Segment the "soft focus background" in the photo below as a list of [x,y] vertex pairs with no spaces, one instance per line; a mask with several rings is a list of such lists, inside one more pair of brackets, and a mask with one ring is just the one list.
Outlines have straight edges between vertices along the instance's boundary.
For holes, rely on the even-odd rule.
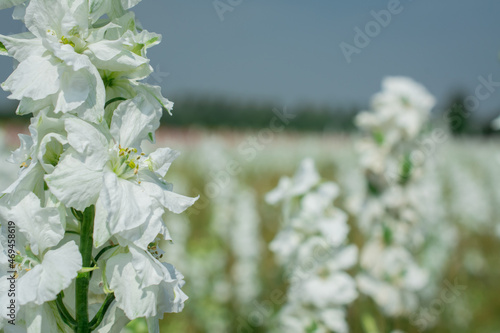
[[[456,279],[468,288],[455,301],[443,307],[429,332],[489,333],[500,332],[500,285],[500,220],[500,158],[499,139],[490,122],[500,114],[500,64],[498,58],[500,47],[499,2],[491,0],[399,1],[399,14],[392,15],[371,37],[362,32],[392,1],[333,2],[329,1],[227,1],[144,0],[135,10],[145,29],[163,34],[163,42],[149,53],[156,72],[148,82],[162,86],[164,94],[175,102],[174,115],[164,117],[156,145],[174,148],[183,152],[167,176],[181,194],[202,196],[188,214],[170,217],[168,225],[175,243],[166,245],[166,258],[185,275],[187,283],[183,289],[190,297],[182,314],[166,315],[162,332],[268,332],[279,306],[267,306],[271,291],[279,290],[286,294],[287,283],[267,246],[280,227],[280,210],[266,204],[262,196],[275,187],[281,175],[292,176],[302,158],[313,157],[323,178],[338,182],[342,191],[336,205],[346,210],[350,198],[364,185],[354,146],[360,137],[353,123],[354,116],[369,105],[370,96],[379,90],[381,80],[387,75],[406,75],[423,84],[439,100],[428,128],[443,128],[451,133],[449,140],[433,148],[425,182],[438,200],[426,202],[430,214],[456,226],[458,234],[449,236],[454,245],[451,251],[434,253],[446,258],[446,271],[440,287]],[[18,145],[17,133],[27,133],[28,118],[13,115],[16,105],[3,91],[0,95],[0,188],[5,188],[16,176],[18,167],[4,161]],[[384,333],[392,327],[415,333],[418,329],[405,320],[387,323],[374,305],[361,299],[377,320]],[[0,34],[18,33],[22,29],[11,21],[9,10],[0,13]],[[286,110],[293,115],[279,132],[273,130],[272,119]],[[11,58],[0,58],[0,80],[4,81],[12,70]],[[359,312],[352,310],[347,316],[352,332],[361,332]],[[145,322],[137,321],[129,329],[134,332],[146,332]],[[443,115],[453,113],[459,118],[460,125],[450,123]],[[225,170],[234,163],[240,167],[234,176]],[[467,104],[469,95],[478,97],[478,105]],[[358,51],[346,55],[346,44]],[[351,217],[352,229],[356,229],[355,220]]]

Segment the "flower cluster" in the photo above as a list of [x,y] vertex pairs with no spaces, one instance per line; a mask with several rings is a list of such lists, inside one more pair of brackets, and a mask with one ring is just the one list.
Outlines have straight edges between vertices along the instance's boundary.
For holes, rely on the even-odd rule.
[[355,280],[344,271],[356,264],[358,251],[356,245],[346,245],[349,231],[346,214],[332,204],[339,192],[338,186],[331,182],[322,182],[311,159],[305,159],[292,179],[285,177],[281,179],[277,188],[267,194],[266,199],[269,204],[281,203],[283,208],[284,225],[282,229],[271,243],[270,248],[275,254],[278,261],[285,267],[290,285],[287,304],[281,309],[280,320],[284,332],[348,332],[348,326],[345,319],[345,306],[357,299]]
[[[187,297],[182,291],[183,277],[172,265],[160,261],[162,253],[158,242],[171,239],[163,217],[166,210],[180,214],[197,200],[174,193],[164,177],[178,153],[168,148],[161,148],[148,155],[140,148],[144,140],[154,141],[164,110],[171,111],[173,104],[161,95],[160,88],[140,82],[153,73],[147,55],[148,48],[159,43],[162,36],[143,29],[136,23],[134,13],[128,10],[141,1],[105,0],[16,0],[0,2],[0,9],[15,6],[14,17],[24,22],[29,31],[11,36],[0,35],[0,53],[14,58],[18,64],[14,71],[2,85],[3,89],[10,92],[9,98],[19,100],[17,114],[32,114],[29,135],[20,135],[21,147],[12,153],[11,161],[21,166],[18,179],[3,192],[0,203],[2,233],[0,252],[1,275],[0,280],[0,304],[8,304],[6,275],[13,274],[15,281],[16,328],[25,327],[29,332],[92,331],[108,332],[118,330],[134,318],[147,317],[150,332],[158,332],[158,320],[165,312],[180,312]],[[6,231],[8,220],[16,223],[15,242],[11,242]],[[8,318],[3,310],[0,316],[0,328],[9,329]]]
[[361,161],[367,184],[366,194],[357,210],[359,226],[366,239],[360,258],[361,273],[357,277],[358,286],[361,292],[372,297],[385,314],[391,316],[407,315],[416,310],[418,303],[418,292],[428,284],[429,274],[419,263],[413,254],[423,247],[425,231],[412,192],[412,184],[418,177],[423,163],[422,156],[416,153],[416,141],[435,103],[433,98],[424,87],[408,78],[398,77],[389,77],[382,82],[383,90],[374,96],[372,103],[373,112],[363,112],[356,119],[359,127],[368,133],[368,138],[360,145]]

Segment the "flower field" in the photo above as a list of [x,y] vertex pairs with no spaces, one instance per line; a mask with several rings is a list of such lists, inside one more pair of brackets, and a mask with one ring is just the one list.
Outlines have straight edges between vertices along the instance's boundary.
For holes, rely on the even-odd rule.
[[[264,197],[278,182],[282,175],[293,175],[303,158],[312,157],[322,178],[339,183],[340,193],[334,204],[348,212],[357,199],[357,193],[363,190],[362,173],[355,145],[361,137],[311,134],[285,134],[274,138],[249,163],[236,147],[257,133],[189,131],[161,129],[157,146],[167,145],[183,152],[171,170],[171,177],[177,180],[176,190],[187,195],[202,194],[199,202],[184,216],[170,215],[167,220],[168,229],[177,236],[173,244],[164,244],[166,259],[176,261],[187,282],[183,289],[190,296],[183,313],[168,315],[162,323],[162,332],[276,332],[276,318],[288,287],[285,271],[279,267],[268,245],[277,233],[282,222],[279,209],[266,203]],[[427,332],[497,332],[500,328],[500,321],[496,315],[499,306],[497,283],[500,272],[497,267],[497,254],[500,250],[500,230],[497,219],[500,202],[497,149],[498,141],[473,139],[453,139],[437,147],[431,157],[421,184],[419,202],[427,218],[435,224],[430,227],[437,242],[422,255],[430,263],[444,267],[432,286],[426,288],[419,311],[429,310],[433,301],[456,279],[467,288],[449,303],[443,301],[443,305],[434,312],[430,309]],[[372,315],[382,333],[391,325],[407,332],[419,332],[420,326],[412,324],[407,317],[388,321],[367,296],[359,296],[347,311],[347,320],[352,332],[364,332],[360,319],[367,314]],[[350,242],[361,245],[362,237],[356,227],[356,217],[349,213]],[[237,161],[243,168],[236,176],[224,177],[225,166],[231,161]],[[3,167],[11,169],[0,180],[4,186],[16,176],[17,168],[5,162]],[[211,197],[205,191],[205,184],[220,182],[220,194]],[[139,320],[130,324],[128,332],[147,332],[146,323]],[[2,153],[5,158],[12,147],[3,146]],[[350,272],[354,274],[358,268],[354,267]]]
[[[182,235],[183,239],[166,246],[166,257],[179,258],[187,281],[185,288],[190,297],[185,311],[164,321],[165,331],[208,332],[268,332],[276,330],[276,318],[283,301],[278,295],[285,294],[288,287],[285,270],[280,269],[268,245],[276,235],[282,222],[280,210],[266,203],[264,198],[283,175],[292,176],[303,158],[309,157],[313,159],[322,178],[339,183],[340,192],[334,204],[349,213],[363,189],[362,173],[354,147],[358,137],[306,135],[302,136],[295,135],[278,137],[249,163],[238,153],[235,145],[247,139],[245,135],[222,135],[206,133],[199,136],[201,148],[185,146],[178,140],[179,148],[184,152],[172,172],[175,179],[182,179],[181,192],[191,195],[204,191],[204,185],[218,180],[217,175],[231,159],[240,162],[243,167],[241,173],[233,177],[221,189],[220,194],[211,198],[202,194],[198,212],[183,218],[172,218],[171,232]],[[418,256],[429,266],[438,271],[429,285],[422,289],[420,306],[408,318],[388,319],[367,296],[359,296],[347,311],[347,321],[352,332],[365,332],[361,319],[371,316],[379,328],[368,332],[387,332],[396,328],[406,332],[496,332],[500,330],[500,321],[495,314],[499,308],[496,282],[500,273],[496,266],[500,233],[497,210],[500,206],[497,151],[498,141],[471,140],[451,140],[438,147],[430,159],[417,193],[419,209],[425,215],[429,247],[422,249]],[[350,233],[347,242],[361,245],[363,241],[356,217],[351,213],[349,217]],[[466,287],[448,302],[441,299],[441,293],[456,281]],[[349,272],[354,275],[360,269],[355,266]],[[168,138],[169,142],[175,142],[175,138]]]

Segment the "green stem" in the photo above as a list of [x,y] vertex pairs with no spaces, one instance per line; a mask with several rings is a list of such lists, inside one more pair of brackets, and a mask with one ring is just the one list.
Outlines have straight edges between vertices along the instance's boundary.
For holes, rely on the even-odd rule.
[[92,320],[89,325],[91,330],[94,330],[99,326],[103,319],[110,305],[111,305],[115,298],[114,293],[110,294],[108,294],[103,304],[100,309]]
[[114,248],[115,247],[119,245],[117,244],[112,244],[114,245],[110,245],[104,248],[96,255],[95,259],[96,263],[104,253],[110,249]]
[[56,304],[59,313],[64,323],[65,323],[74,330],[76,329],[76,322],[64,305],[62,292],[57,295]]
[[[117,244],[113,244],[115,245],[110,245],[102,249],[93,260],[92,267],[97,266],[97,263],[99,259],[104,253],[110,249],[114,248],[115,247],[119,245]],[[90,278],[92,277],[93,271],[91,271],[90,274]]]
[[[89,323],[88,306],[88,293],[90,277],[90,272],[79,272],[76,281],[76,318],[77,326],[75,332],[78,333],[87,333],[91,332]],[[82,267],[91,267],[92,260],[93,238],[93,233],[95,210],[95,206],[90,206],[83,212],[80,235],[80,244],[79,248],[82,258]]]
[[73,208],[71,208],[71,211],[75,217],[79,222],[82,222],[83,218],[83,213]]
[[128,99],[121,97],[117,97],[115,98],[114,98],[110,100],[108,100],[105,104],[105,108],[111,104],[118,101],[124,101]]

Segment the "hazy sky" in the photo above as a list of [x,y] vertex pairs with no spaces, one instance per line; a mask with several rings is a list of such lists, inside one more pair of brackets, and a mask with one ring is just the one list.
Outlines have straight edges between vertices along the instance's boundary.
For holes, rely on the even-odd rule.
[[[163,43],[149,51],[152,65],[160,71],[159,79],[166,95],[170,97],[193,93],[240,98],[259,101],[268,100],[283,104],[292,104],[303,101],[335,105],[367,104],[369,97],[379,89],[381,79],[387,75],[408,75],[422,83],[442,102],[455,88],[463,88],[472,94],[479,83],[478,77],[492,75],[493,80],[500,82],[500,63],[498,59],[500,48],[500,1],[490,0],[401,0],[386,27],[368,22],[375,20],[371,13],[386,9],[394,1],[342,1],[322,0],[310,1],[288,0],[224,0],[216,2],[233,10],[222,13],[222,21],[212,1],[172,0],[144,0],[134,10],[145,29],[163,34]],[[351,63],[347,63],[339,44],[344,42],[354,46],[355,27],[365,30],[367,24],[372,30],[369,44],[352,55]],[[11,10],[0,12],[0,33],[7,34],[21,29],[10,18]],[[482,111],[500,108],[500,86],[490,98],[481,104]],[[12,61],[7,58],[0,58],[0,79],[4,80],[12,70]],[[1,101],[5,101],[5,94],[0,94]]]

